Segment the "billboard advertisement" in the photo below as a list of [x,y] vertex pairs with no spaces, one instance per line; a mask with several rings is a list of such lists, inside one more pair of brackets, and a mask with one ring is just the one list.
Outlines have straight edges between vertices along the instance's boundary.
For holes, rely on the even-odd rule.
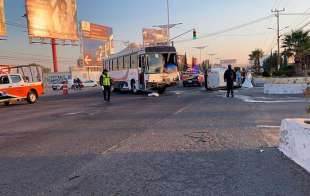
[[83,38],[83,50],[84,62],[84,66],[88,67],[91,66],[103,66],[103,59],[107,57],[111,54],[111,51],[110,42],[98,40],[89,39],[87,38]]
[[0,0],[0,37],[2,36],[6,36],[6,32],[5,17],[4,4],[4,0]]
[[86,38],[98,40],[109,41],[113,33],[112,28],[110,27],[105,26],[91,23],[86,21],[81,21],[81,29],[83,37]]
[[81,26],[80,24],[81,29],[82,39],[83,54],[84,60],[84,66],[88,67],[99,66],[103,66],[103,59],[107,57],[112,54],[114,49],[113,42],[113,31],[111,27],[95,24],[85,21],[81,21]]
[[78,40],[77,15],[77,11],[76,0],[26,0],[26,7],[28,26],[28,33],[31,38],[53,38],[63,40]]
[[143,42],[144,46],[148,46],[155,45],[162,43],[167,43],[168,34],[167,29],[155,29],[149,28],[151,29],[143,29]]

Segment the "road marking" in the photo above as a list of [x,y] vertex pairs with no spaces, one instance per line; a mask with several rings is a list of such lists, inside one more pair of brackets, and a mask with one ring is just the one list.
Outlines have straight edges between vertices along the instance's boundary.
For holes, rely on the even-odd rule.
[[81,114],[81,112],[73,112],[71,113],[67,113],[63,115],[65,116],[71,116],[79,114]]
[[[248,96],[240,95],[235,95],[235,99],[236,98],[248,103],[268,103],[266,104],[275,103],[308,103],[309,101],[305,99],[299,99],[283,100],[255,100],[256,97],[253,97],[253,98]],[[263,97],[257,97],[258,98],[267,99],[269,98]],[[223,95],[221,95],[221,97],[226,97]]]
[[281,126],[265,125],[257,125],[257,128],[280,128]]
[[181,113],[190,107],[191,107],[191,103],[190,105],[186,106],[182,108],[181,108],[174,113],[173,115],[176,115]]

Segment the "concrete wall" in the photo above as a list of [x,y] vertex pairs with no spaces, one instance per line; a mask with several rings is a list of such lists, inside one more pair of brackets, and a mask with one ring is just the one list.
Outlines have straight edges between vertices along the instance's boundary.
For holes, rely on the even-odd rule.
[[305,123],[304,124],[305,119],[287,119],[283,120],[281,125],[280,142],[279,150],[282,152],[291,159],[304,168],[309,172],[310,172],[310,125]]
[[307,87],[307,84],[264,84],[264,93],[267,94],[303,94]]
[[306,77],[297,77],[295,78],[271,78],[266,80],[264,86],[264,93],[267,94],[303,94],[306,89],[310,83],[310,78]]

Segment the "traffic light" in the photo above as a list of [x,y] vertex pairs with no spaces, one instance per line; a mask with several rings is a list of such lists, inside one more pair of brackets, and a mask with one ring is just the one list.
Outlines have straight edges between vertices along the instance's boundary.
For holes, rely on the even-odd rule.
[[195,29],[193,29],[193,40],[196,40],[197,38],[197,33]]

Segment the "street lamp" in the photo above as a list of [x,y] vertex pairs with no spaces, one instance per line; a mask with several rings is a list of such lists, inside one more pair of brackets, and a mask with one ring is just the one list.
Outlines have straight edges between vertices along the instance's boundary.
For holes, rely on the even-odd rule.
[[212,59],[214,55],[215,57],[216,53],[210,53],[212,54],[207,54],[211,57],[209,59],[210,63],[209,61],[210,67],[212,64]]
[[206,47],[207,49],[207,46],[201,46],[197,47],[193,47],[194,49],[198,49],[200,52],[200,64],[202,64],[202,49],[203,51]]
[[151,27],[163,28],[161,29],[167,29],[167,44],[171,45],[169,43],[170,41],[170,29],[175,27],[175,26],[183,24],[183,23],[170,24],[170,13],[169,0],[166,0],[167,6],[167,22],[169,22],[165,25],[155,25]]

